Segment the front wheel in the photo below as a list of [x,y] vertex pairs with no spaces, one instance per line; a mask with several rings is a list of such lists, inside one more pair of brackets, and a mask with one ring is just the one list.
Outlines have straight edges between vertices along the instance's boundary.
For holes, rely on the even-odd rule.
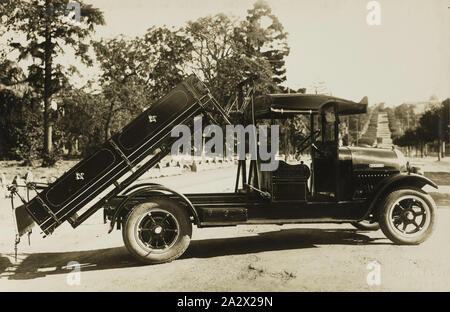
[[380,226],[384,234],[392,241],[397,244],[401,244],[412,245],[419,244],[426,240],[432,233],[434,226],[436,205],[430,195],[419,189],[399,189],[390,193],[386,198],[380,211],[379,220]]
[[189,245],[192,234],[192,225],[187,211],[171,200],[163,199],[157,199],[152,202],[139,204],[130,211],[127,216],[122,231],[123,239],[126,247],[135,258],[142,262],[150,264],[155,264],[169,262],[181,256],[185,251]]

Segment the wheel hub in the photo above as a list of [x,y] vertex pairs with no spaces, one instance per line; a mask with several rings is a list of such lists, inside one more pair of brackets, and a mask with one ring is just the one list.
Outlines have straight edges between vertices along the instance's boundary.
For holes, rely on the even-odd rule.
[[405,218],[410,221],[414,220],[414,215],[411,211],[407,211],[405,214]]
[[177,239],[179,230],[178,223],[173,215],[167,211],[159,210],[153,210],[143,217],[137,225],[137,236],[144,246],[153,250],[153,251],[158,250],[163,251],[171,247]]
[[426,229],[426,224],[430,222],[427,217],[426,209],[426,203],[418,197],[414,196],[404,196],[397,200],[393,206],[391,213],[391,221],[393,226],[397,231],[403,235],[416,235],[420,232]]

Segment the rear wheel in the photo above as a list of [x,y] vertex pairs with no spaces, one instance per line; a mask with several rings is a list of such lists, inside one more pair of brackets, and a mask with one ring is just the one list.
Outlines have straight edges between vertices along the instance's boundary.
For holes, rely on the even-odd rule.
[[419,189],[399,189],[390,193],[386,198],[380,212],[379,220],[380,226],[384,234],[392,241],[397,244],[408,244],[410,245],[419,244],[426,240],[431,234],[434,227],[435,213],[436,205],[430,195]]
[[185,251],[189,245],[192,234],[192,225],[187,211],[171,200],[162,199],[158,199],[153,202],[143,203],[138,205],[131,210],[127,216],[122,231],[123,239],[126,247],[133,256],[140,261],[145,263],[154,264],[169,262],[181,256]]

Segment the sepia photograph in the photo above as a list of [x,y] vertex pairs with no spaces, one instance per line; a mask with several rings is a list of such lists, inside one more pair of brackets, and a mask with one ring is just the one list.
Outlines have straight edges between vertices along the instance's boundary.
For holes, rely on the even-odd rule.
[[0,0],[0,292],[151,292],[167,296],[168,308],[203,310],[250,308],[258,310],[280,306],[282,292],[294,303],[296,293],[450,292],[450,0]]

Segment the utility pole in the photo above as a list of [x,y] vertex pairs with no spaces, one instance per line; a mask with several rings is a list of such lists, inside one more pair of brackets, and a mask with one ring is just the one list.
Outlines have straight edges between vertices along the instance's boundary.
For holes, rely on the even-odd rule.
[[410,125],[409,120],[410,116],[408,108],[407,109],[407,129],[411,128],[410,127]]
[[358,146],[359,140],[359,123],[360,117],[358,114],[357,119],[357,125],[356,140],[356,146]]
[[346,129],[345,129],[347,137],[347,146],[350,145],[351,140],[350,139],[350,116],[347,116],[346,121]]
[[442,160],[441,159],[441,154],[442,136],[442,119],[441,112],[438,113],[438,161]]
[[51,85],[52,57],[51,44],[52,46],[51,37],[51,10],[53,9],[50,4],[50,0],[46,0],[45,3],[46,14],[45,17],[45,30],[44,53],[44,92],[43,96],[44,106],[44,146],[43,153],[44,151],[43,159],[44,165],[47,166],[48,158],[52,150],[52,128],[50,125],[50,109]]
[[[442,103],[444,103],[443,108],[443,115],[447,110],[447,119],[446,117],[447,125],[447,139],[450,140],[450,98],[448,98]],[[444,151],[443,155],[445,158],[445,148],[444,146]],[[444,141],[445,143],[445,138]],[[450,144],[450,141],[449,142]]]
[[324,81],[317,81],[319,82],[315,82],[312,84],[312,88],[313,88],[316,95],[321,94],[327,94],[327,89],[326,85]]

